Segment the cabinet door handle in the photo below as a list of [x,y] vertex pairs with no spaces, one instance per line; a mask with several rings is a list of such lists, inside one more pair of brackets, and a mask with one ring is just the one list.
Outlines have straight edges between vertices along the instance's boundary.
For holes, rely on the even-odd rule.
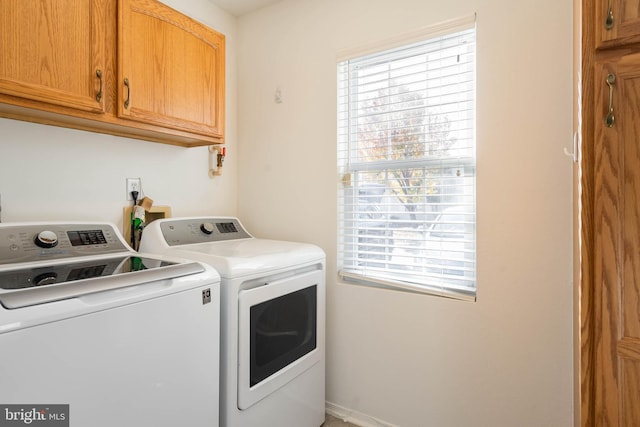
[[606,30],[610,30],[612,29],[614,25],[614,21],[613,10],[612,0],[609,0],[608,10],[607,15],[605,22],[605,26]]
[[606,83],[609,88],[609,108],[608,113],[605,119],[606,126],[610,128],[614,126],[615,118],[613,112],[614,111],[613,106],[613,92],[616,81],[615,75],[610,73],[606,78]]
[[130,92],[131,92],[128,78],[125,78],[124,80],[124,84],[127,89],[127,97],[124,102],[124,108],[127,109],[129,108],[130,100]]
[[99,68],[96,72],[96,75],[99,80],[100,86],[98,93],[96,95],[96,100],[99,102],[101,102],[103,94],[103,85],[102,72]]

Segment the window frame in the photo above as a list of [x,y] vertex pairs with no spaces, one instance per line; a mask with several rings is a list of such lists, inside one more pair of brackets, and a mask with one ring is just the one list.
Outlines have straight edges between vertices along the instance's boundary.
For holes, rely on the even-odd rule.
[[[477,291],[476,206],[476,173],[475,140],[476,127],[475,123],[476,105],[475,87],[477,68],[474,48],[473,75],[473,130],[473,156],[464,158],[454,157],[411,158],[388,160],[353,162],[349,153],[344,160],[339,158],[342,143],[338,142],[339,170],[340,183],[338,193],[339,214],[338,223],[338,273],[343,280],[357,284],[445,297],[469,301],[476,301]],[[349,197],[356,198],[353,180],[355,174],[364,171],[381,171],[393,168],[421,167],[425,170],[431,168],[460,167],[460,165],[468,171],[472,170],[473,196],[472,208],[473,222],[473,288],[456,286],[455,284],[437,284],[419,283],[405,280],[397,275],[389,277],[382,273],[364,274],[353,269],[344,268],[344,258],[349,244],[345,240],[345,229],[358,230],[366,228],[355,226],[345,227],[345,223],[356,221],[354,211],[346,213],[345,202]],[[475,15],[450,21],[413,32],[383,43],[376,43],[342,53],[338,58],[338,73],[344,61],[380,54],[391,49],[401,48],[419,42],[424,42],[460,32],[473,29],[474,43],[477,43],[477,32],[475,26]],[[338,110],[338,132],[340,132],[340,110]],[[349,121],[347,128],[355,125]],[[358,202],[353,202],[349,206],[355,206]],[[350,144],[346,150],[353,150]],[[386,221],[388,227],[393,221]],[[421,204],[427,206],[428,201]],[[443,209],[439,215],[445,214]]]

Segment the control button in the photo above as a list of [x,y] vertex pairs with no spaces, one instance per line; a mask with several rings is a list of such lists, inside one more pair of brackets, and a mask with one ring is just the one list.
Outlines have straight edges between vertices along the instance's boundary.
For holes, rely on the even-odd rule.
[[51,231],[41,231],[35,239],[35,244],[42,248],[51,248],[55,247],[58,243],[58,239],[56,233]]
[[212,234],[214,230],[214,227],[212,223],[207,222],[200,225],[200,230],[204,233],[208,235]]
[[57,281],[57,274],[54,272],[47,272],[39,275],[33,278],[32,283],[36,286],[42,286],[46,285],[55,284]]
[[12,252],[15,252],[19,250],[19,246],[16,244],[11,244],[9,247]]

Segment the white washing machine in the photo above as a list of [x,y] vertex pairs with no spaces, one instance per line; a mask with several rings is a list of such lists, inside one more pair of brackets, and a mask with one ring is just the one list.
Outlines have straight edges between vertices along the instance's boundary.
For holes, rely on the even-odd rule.
[[220,278],[216,271],[205,264],[139,254],[130,249],[114,225],[102,223],[1,223],[0,228],[0,425],[43,425],[104,427],[123,426],[132,427],[219,426],[219,300]]
[[253,238],[236,218],[204,218],[165,219],[154,221],[144,229],[140,249],[146,252],[172,255],[208,263],[218,271],[221,276],[221,385],[220,425],[226,427],[318,427],[324,422],[325,412],[325,253],[315,245]]

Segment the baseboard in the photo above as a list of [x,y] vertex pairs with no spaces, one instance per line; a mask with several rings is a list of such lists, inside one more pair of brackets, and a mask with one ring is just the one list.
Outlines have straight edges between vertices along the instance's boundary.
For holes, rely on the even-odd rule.
[[344,421],[362,427],[397,427],[396,425],[380,420],[357,411],[328,402],[326,402],[326,412],[331,415]]

